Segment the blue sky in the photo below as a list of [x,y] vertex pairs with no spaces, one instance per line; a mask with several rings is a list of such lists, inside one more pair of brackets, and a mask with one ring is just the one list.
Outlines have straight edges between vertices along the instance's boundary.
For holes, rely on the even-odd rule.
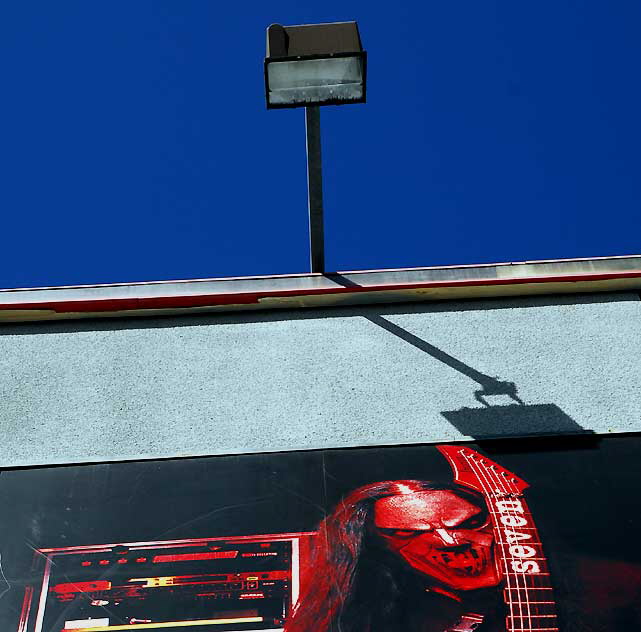
[[3,61],[0,136],[1,209],[0,288],[304,272],[308,270],[304,110],[265,110],[262,67],[266,27],[274,21],[285,25],[357,19],[368,56],[368,103],[322,109],[327,269],[343,270],[638,254],[641,199],[641,84],[639,80],[641,3],[631,0],[612,1],[544,0],[532,2],[460,0],[382,3],[326,0],[322,3],[182,0],[30,0],[1,3],[0,44]]

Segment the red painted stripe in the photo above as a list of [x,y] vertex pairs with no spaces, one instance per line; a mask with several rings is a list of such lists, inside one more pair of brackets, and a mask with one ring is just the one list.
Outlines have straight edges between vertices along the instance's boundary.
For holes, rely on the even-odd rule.
[[62,313],[93,313],[148,309],[163,309],[258,304],[261,299],[298,297],[339,294],[341,295],[374,292],[443,288],[557,283],[572,283],[635,278],[641,278],[641,271],[624,272],[513,278],[435,281],[403,284],[393,284],[306,289],[264,291],[260,292],[244,292],[225,294],[194,295],[82,300],[33,302],[4,304],[0,305],[0,310],[46,310]]
[[107,591],[111,589],[112,585],[111,581],[92,581],[88,582],[64,583],[55,585],[52,589],[52,592],[60,594],[93,592],[98,591]]
[[206,553],[171,554],[158,555],[154,556],[152,563],[162,563],[169,562],[190,561],[220,559],[236,558],[238,554],[237,550],[232,551],[221,551]]

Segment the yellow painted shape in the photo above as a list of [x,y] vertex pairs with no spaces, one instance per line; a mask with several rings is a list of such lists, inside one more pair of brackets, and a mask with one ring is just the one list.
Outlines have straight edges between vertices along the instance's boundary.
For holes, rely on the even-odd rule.
[[144,630],[183,627],[190,627],[206,625],[217,625],[239,623],[258,623],[264,621],[263,617],[242,617],[240,618],[210,619],[204,620],[150,623],[109,626],[101,626],[97,627],[63,630],[61,632],[104,632]]

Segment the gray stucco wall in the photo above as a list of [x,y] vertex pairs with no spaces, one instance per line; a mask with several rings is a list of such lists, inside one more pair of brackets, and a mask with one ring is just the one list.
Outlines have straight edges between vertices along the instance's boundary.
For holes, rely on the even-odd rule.
[[0,330],[0,423],[3,430],[0,448],[0,466],[7,466],[366,445],[446,441],[495,436],[584,431],[621,432],[641,430],[640,413],[641,302],[636,292],[485,301],[202,316],[175,318],[5,325]]

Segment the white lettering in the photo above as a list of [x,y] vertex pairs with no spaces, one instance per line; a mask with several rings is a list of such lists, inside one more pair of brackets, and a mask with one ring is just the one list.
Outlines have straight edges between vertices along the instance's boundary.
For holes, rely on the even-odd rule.
[[527,558],[536,556],[536,549],[530,546],[518,545],[514,545],[509,547],[509,551],[512,556],[516,557]]
[[507,529],[504,529],[504,533],[508,544],[513,544],[523,540],[532,539],[532,534],[518,532]]
[[518,500],[502,500],[496,501],[496,507],[498,508],[499,512],[503,513],[511,511],[515,511],[520,513],[524,513],[524,509],[521,501],[517,499]]
[[532,560],[512,560],[511,562],[512,570],[517,572],[530,573],[540,573],[540,568],[537,562]]
[[528,525],[528,518],[520,514],[525,514],[526,510],[520,499],[493,500],[498,514],[498,520],[503,527],[503,541],[509,545],[509,555],[515,558],[522,558],[509,560],[510,566],[514,572],[532,574],[541,572],[540,566],[537,561],[528,558],[537,557],[537,549],[533,546],[520,543],[534,538],[535,533],[522,532],[507,527],[522,527]]

